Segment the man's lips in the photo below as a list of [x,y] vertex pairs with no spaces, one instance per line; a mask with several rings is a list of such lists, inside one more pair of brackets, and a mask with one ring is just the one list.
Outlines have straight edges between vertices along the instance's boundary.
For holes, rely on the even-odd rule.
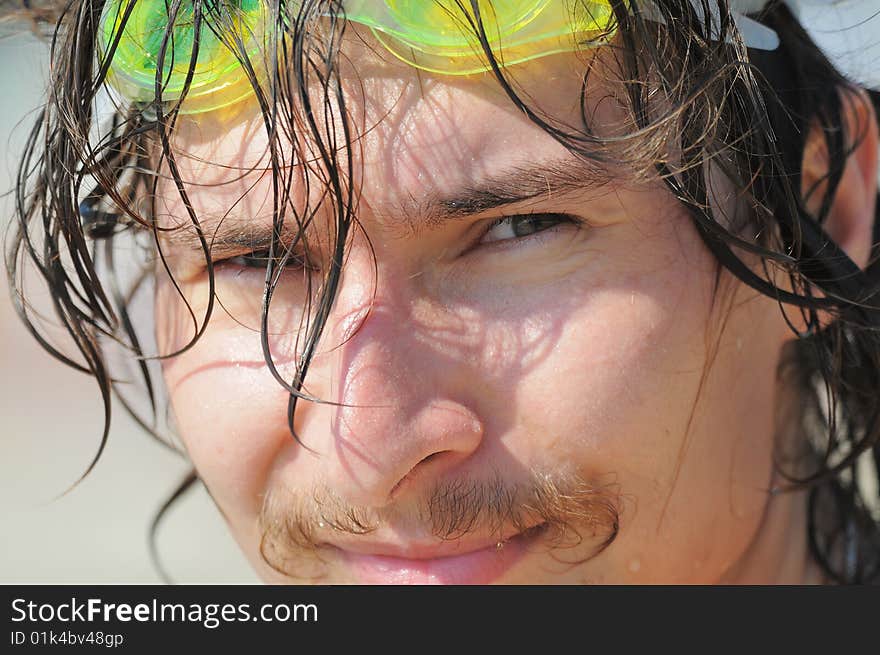
[[500,546],[498,540],[466,541],[452,540],[429,544],[381,543],[363,540],[353,540],[343,545],[334,546],[339,552],[345,567],[349,569],[359,583],[380,585],[399,584],[458,584],[485,585],[497,580],[520,560],[543,533],[543,526],[537,526],[504,539]]

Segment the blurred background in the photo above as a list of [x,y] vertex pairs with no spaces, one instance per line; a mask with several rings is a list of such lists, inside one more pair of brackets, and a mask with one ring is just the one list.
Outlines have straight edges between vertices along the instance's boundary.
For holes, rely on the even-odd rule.
[[[184,460],[151,441],[120,409],[115,412],[108,447],[94,471],[72,490],[64,494],[86,468],[99,445],[102,411],[97,386],[87,377],[60,365],[43,352],[21,325],[10,304],[5,279],[0,285],[0,517],[0,583],[155,583],[161,580],[149,557],[147,532],[152,517],[189,468]],[[182,583],[248,583],[257,581],[204,490],[198,486],[173,507],[161,529],[158,542],[163,563],[174,581]],[[47,44],[29,34],[7,35],[4,29],[0,44],[0,230],[5,234],[11,214],[11,189],[15,165],[46,84]],[[812,27],[813,37],[835,57],[853,78],[880,88],[880,2],[873,0],[801,0],[799,13]]]
[[[10,303],[4,274],[0,289],[0,537],[0,583],[154,583],[162,581],[149,556],[147,533],[151,518],[188,470],[185,460],[156,444],[118,408],[107,448],[94,471],[70,492],[63,494],[82,474],[99,446],[102,423],[102,408],[98,389],[91,379],[51,359],[24,329]],[[197,486],[171,509],[159,533],[159,547],[164,565],[174,581],[182,583],[248,583],[257,581],[204,490]],[[6,234],[13,204],[8,192],[12,187],[16,162],[38,107],[43,100],[47,65],[47,44],[28,34],[0,37],[0,194],[0,232]]]

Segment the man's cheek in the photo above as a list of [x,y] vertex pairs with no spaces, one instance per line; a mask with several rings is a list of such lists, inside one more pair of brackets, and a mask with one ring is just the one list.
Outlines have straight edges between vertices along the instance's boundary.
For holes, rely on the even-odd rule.
[[258,499],[264,487],[267,474],[280,449],[292,440],[286,421],[287,395],[271,378],[265,370],[217,361],[182,358],[166,369],[166,380],[180,436],[194,465],[217,499],[225,508],[229,502],[250,512],[258,509]]

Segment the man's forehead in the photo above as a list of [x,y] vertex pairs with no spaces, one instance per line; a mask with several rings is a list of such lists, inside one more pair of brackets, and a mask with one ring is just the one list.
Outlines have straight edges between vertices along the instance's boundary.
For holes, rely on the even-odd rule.
[[[576,170],[586,174],[593,167],[574,157],[569,150],[531,121],[505,98],[500,97],[493,83],[491,87],[451,83],[428,88],[424,92],[408,89],[414,96],[411,101],[399,103],[367,129],[356,145],[362,164],[359,169],[363,201],[378,215],[394,215],[404,208],[418,217],[430,217],[433,212],[419,210],[439,200],[452,210],[456,198],[472,197],[479,190],[490,191],[494,183],[500,195],[510,195],[518,183],[524,193],[538,187],[550,192],[562,182],[558,178]],[[590,181],[581,175],[585,185]]]

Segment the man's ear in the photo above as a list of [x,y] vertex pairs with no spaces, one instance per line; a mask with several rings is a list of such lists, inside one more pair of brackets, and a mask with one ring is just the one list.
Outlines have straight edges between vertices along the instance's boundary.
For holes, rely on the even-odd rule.
[[[842,177],[824,225],[826,232],[862,270],[867,266],[872,245],[878,186],[878,126],[873,106],[866,92],[847,88],[841,91],[843,120],[846,127],[847,147],[852,150],[846,162]],[[819,212],[826,187],[824,179],[828,172],[829,164],[828,150],[822,129],[815,123],[811,128],[804,149],[801,192],[806,201],[807,210],[815,217]]]

